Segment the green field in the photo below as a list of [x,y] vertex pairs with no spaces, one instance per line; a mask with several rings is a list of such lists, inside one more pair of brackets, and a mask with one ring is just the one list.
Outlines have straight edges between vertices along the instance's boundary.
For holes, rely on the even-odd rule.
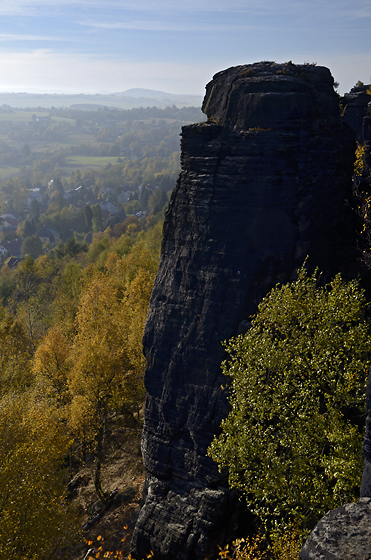
[[[36,117],[46,117],[51,116],[49,112],[36,111],[18,110],[12,112],[2,111],[0,108],[0,123],[5,122],[24,123],[32,121],[32,116],[36,114]],[[63,117],[53,116],[50,121],[52,123],[57,123],[66,122],[72,125],[76,124],[75,123],[75,119],[72,119]]]
[[42,112],[22,111],[6,112],[0,111],[0,122],[8,121],[9,122],[21,122],[23,123],[32,121],[32,115],[34,114],[38,117],[45,117],[50,114],[47,112]]
[[[67,158],[66,162],[66,166],[61,168],[63,174],[67,176],[75,169],[102,167],[108,164],[116,164],[120,158],[116,157],[81,156],[72,156]],[[19,174],[21,168],[4,165],[5,166],[0,166],[0,182],[3,182]],[[50,146],[53,148],[58,149],[58,143],[54,146]],[[50,153],[54,152],[52,148],[49,152]]]
[[73,166],[103,166],[109,164],[113,165],[117,163],[120,158],[121,162],[124,158],[104,156],[105,157],[93,156],[71,156],[66,159],[66,164]]
[[5,166],[1,166],[0,169],[0,179],[1,181],[9,179],[13,177],[19,173],[20,169],[15,167]]

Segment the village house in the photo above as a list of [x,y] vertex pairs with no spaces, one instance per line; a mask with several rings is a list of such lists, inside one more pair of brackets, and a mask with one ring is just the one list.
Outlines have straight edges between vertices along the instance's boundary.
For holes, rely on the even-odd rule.
[[29,209],[31,206],[32,201],[36,200],[39,203],[43,202],[42,201],[42,197],[40,191],[40,189],[32,189],[29,193],[27,199],[26,204]]
[[21,249],[22,241],[21,239],[17,239],[10,241],[4,240],[0,242],[0,256],[4,256],[8,254],[15,257],[20,257],[21,253]]
[[20,262],[24,260],[22,257],[9,257],[5,262],[8,268],[16,268]]
[[16,231],[21,220],[12,214],[8,213],[6,214],[2,214],[0,217],[0,231],[3,232],[12,231]]
[[55,247],[61,241],[59,232],[52,228],[48,226],[44,225],[40,230],[36,232],[36,234],[40,239],[43,244],[47,244],[51,247]]

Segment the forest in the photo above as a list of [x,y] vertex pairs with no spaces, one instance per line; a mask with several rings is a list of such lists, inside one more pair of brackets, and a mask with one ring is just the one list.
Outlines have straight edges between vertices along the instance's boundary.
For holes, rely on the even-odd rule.
[[[131,516],[139,500],[143,481],[139,442],[143,419],[145,358],[142,353],[142,334],[159,260],[164,212],[179,171],[179,136],[182,124],[203,118],[198,108],[100,110],[52,109],[47,116],[36,110],[13,112],[3,107],[0,117],[0,182],[2,268],[0,274],[0,417],[0,559],[55,560],[87,558],[127,558]],[[295,460],[291,467],[295,484],[288,492],[283,483],[282,458],[263,454],[252,434],[258,425],[267,443],[272,439],[271,425],[251,416],[251,423],[245,426],[246,446],[241,446],[237,428],[242,424],[237,412],[226,420],[220,439],[215,439],[208,453],[222,466],[230,466],[230,486],[244,493],[272,536],[268,555],[264,532],[219,551],[222,558],[296,558],[309,519],[353,493],[359,466],[356,445],[359,441],[359,425],[348,434],[340,420],[331,434],[322,426],[327,445],[336,440],[337,451],[324,468],[320,461],[323,439],[311,440],[313,456],[311,465]],[[307,277],[303,269],[296,284],[272,292],[263,303],[248,336],[230,341],[226,347],[233,361],[223,364],[225,374],[231,377],[233,413],[249,406],[244,396],[263,384],[267,371],[263,359],[271,360],[274,339],[280,328],[280,340],[269,375],[288,388],[292,370],[300,379],[302,364],[289,362],[298,344],[308,346],[298,331],[318,333],[312,371],[325,371],[328,366],[320,351],[328,345],[327,330],[320,331],[321,320],[330,316],[335,299],[340,314],[333,328],[340,333],[333,351],[326,359],[335,362],[338,348],[351,366],[341,393],[351,408],[354,404],[364,422],[363,390],[355,376],[361,365],[365,374],[370,352],[369,321],[363,294],[356,283],[345,284],[339,278],[323,290],[318,290],[316,277]],[[263,410],[263,421],[287,405],[287,419],[293,396],[282,389],[281,401],[268,394],[269,408],[265,409],[255,390],[256,411]],[[293,424],[296,438],[279,440],[284,454],[291,445],[299,458],[304,430],[309,442],[313,421],[307,426]],[[266,461],[274,466],[278,491],[258,477],[256,465]],[[315,376],[298,389],[298,400],[308,400],[309,407],[318,407],[313,396]],[[359,206],[363,232],[369,242],[369,199],[364,194]],[[320,476],[303,491],[298,482],[312,465]],[[326,488],[333,473],[340,479],[334,501],[326,500]],[[358,146],[354,176],[361,176],[364,149]],[[246,491],[245,472],[257,480],[254,493]],[[59,236],[46,241],[39,232],[46,226]],[[289,320],[300,309],[302,314],[300,329]],[[340,454],[354,434],[353,446],[345,459]],[[331,392],[337,381],[329,375],[325,391]],[[328,412],[338,421],[338,408],[332,402]],[[257,376],[240,377],[247,365]],[[5,250],[18,239],[18,254]],[[349,337],[356,341],[353,354],[349,349]],[[267,496],[275,511],[267,509]],[[310,508],[305,500],[314,494]],[[320,418],[321,399],[315,418]],[[242,402],[237,391],[243,386]],[[239,452],[245,447],[249,458]],[[303,300],[315,303],[303,307]]]
[[0,502],[0,558],[63,558],[69,545],[83,538],[82,529],[90,514],[74,503],[71,482],[83,467],[87,465],[96,495],[91,502],[105,504],[112,489],[104,487],[102,471],[108,450],[117,452],[117,438],[132,447],[138,444],[144,395],[143,379],[144,359],[141,349],[141,338],[151,290],[158,263],[162,226],[161,213],[151,227],[141,229],[129,219],[122,224],[121,235],[112,230],[95,234],[89,247],[74,247],[74,251],[57,251],[42,255],[35,259],[28,255],[13,269],[3,266],[0,277],[1,317],[1,391],[0,400],[1,428],[0,447],[2,456]]
[[[0,276],[1,386],[0,403],[1,425],[0,558],[69,558],[85,554],[91,520],[114,498],[119,500],[129,490],[130,503],[138,499],[138,489],[142,480],[139,444],[144,396],[143,376],[144,368],[141,340],[151,290],[158,264],[164,211],[179,170],[179,134],[184,120],[200,117],[199,109],[172,109],[101,110],[97,111],[55,110],[42,117],[38,111],[0,111],[1,151],[0,172],[12,171],[13,177],[4,177],[0,185],[2,266]],[[124,478],[108,474],[107,465],[115,464],[115,453],[120,469],[125,461],[132,475],[128,479],[129,488],[112,489],[113,481]],[[54,238],[42,238],[45,227],[54,233]],[[123,460],[120,445],[126,448]]]

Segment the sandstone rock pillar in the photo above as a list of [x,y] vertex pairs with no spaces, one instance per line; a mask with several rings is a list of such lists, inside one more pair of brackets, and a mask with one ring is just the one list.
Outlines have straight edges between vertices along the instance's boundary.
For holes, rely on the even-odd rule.
[[238,511],[236,497],[228,490],[226,478],[206,455],[207,448],[228,410],[220,364],[224,356],[222,342],[238,332],[262,298],[275,283],[289,281],[308,255],[309,263],[331,275],[350,263],[351,220],[346,201],[350,195],[353,158],[353,139],[340,119],[338,101],[330,71],[323,67],[263,62],[229,69],[216,75],[207,86],[203,108],[209,122],[184,127],[182,134],[182,170],[172,195],[165,221],[160,265],[152,295],[144,336],[144,346],[147,363],[145,379],[147,394],[142,449],[147,476],[142,507],[133,537],[133,550],[137,558],[143,558],[152,549],[157,560],[200,560],[215,552],[217,543],[233,529]]

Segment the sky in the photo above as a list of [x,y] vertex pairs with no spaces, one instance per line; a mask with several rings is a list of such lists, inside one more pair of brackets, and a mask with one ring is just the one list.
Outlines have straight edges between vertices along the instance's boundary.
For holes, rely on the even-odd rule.
[[121,92],[133,88],[145,88],[180,94],[204,95],[205,87],[215,73],[228,67],[265,60],[300,63],[309,62],[328,67],[339,84],[339,94],[348,91],[358,80],[371,84],[371,0],[181,0],[52,0],[0,0],[0,91],[14,92],[81,93]]

